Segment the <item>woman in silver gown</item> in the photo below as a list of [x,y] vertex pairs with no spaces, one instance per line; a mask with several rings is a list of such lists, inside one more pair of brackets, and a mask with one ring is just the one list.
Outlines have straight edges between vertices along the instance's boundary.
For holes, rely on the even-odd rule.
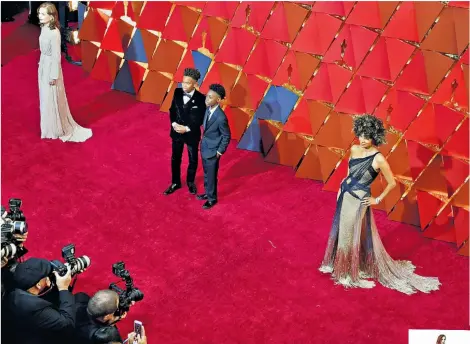
[[[349,162],[348,176],[342,181],[338,194],[336,210],[323,261],[320,268],[321,272],[331,274],[335,283],[348,287],[373,288],[375,283],[368,279],[374,279],[386,287],[397,290],[406,294],[412,294],[418,291],[427,293],[439,289],[440,283],[436,277],[422,277],[414,273],[415,267],[410,261],[394,261],[386,251],[379,236],[372,210],[370,206],[379,203],[396,185],[393,174],[385,158],[376,147],[381,144],[385,143],[385,130],[381,120],[371,115],[363,115],[356,118],[354,122],[354,132],[361,144],[352,146]],[[388,184],[379,197],[371,197],[370,186],[381,171]]]

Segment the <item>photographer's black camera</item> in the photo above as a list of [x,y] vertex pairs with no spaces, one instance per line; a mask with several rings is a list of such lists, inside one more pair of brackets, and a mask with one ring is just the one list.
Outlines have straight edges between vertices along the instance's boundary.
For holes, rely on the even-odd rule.
[[140,290],[134,286],[132,277],[130,275],[129,271],[125,269],[125,265],[123,261],[115,263],[112,267],[112,271],[115,276],[120,277],[124,281],[126,285],[126,289],[124,290],[118,287],[116,283],[110,283],[109,289],[115,291],[119,296],[119,305],[118,309],[115,314],[119,316],[128,311],[133,302],[137,302],[142,300],[144,298],[144,294]]
[[[18,256],[16,255],[20,253],[19,247],[14,244],[14,238],[10,237],[2,232],[1,239],[1,257],[9,260]],[[22,253],[21,256],[25,254],[26,253]]]
[[25,216],[24,215],[20,208],[22,204],[22,200],[13,198],[9,200],[9,211],[6,211],[2,205],[1,208],[1,217],[2,231],[9,231],[14,234],[18,234],[23,235],[27,233],[28,229]]
[[21,210],[22,200],[20,199],[13,198],[9,200],[9,210],[7,213],[6,217],[10,219],[12,221],[26,221],[25,217],[22,211]]
[[25,247],[21,245],[13,235],[13,233],[9,230],[5,230],[2,224],[1,237],[1,257],[9,260],[15,258],[20,258],[25,255],[29,251]]
[[[27,231],[26,227],[19,225],[18,222],[2,223],[1,226],[1,257],[9,260],[15,258],[20,258],[28,252],[26,248],[22,244],[13,234],[18,234],[25,235],[24,229]],[[23,221],[19,223],[24,223]]]
[[13,234],[18,234],[23,235],[27,233],[27,227],[26,222],[22,221],[12,221],[10,222],[5,222],[1,225],[2,231],[5,231],[10,232]]
[[2,205],[1,210],[1,216],[0,220],[1,226],[1,257],[9,260],[15,258],[19,258],[26,254],[27,250],[15,236],[16,235],[24,235],[28,232],[28,228],[25,217],[21,210],[22,200],[13,198],[9,200],[9,211],[6,211]]
[[70,266],[72,276],[74,276],[82,272],[82,271],[90,266],[91,262],[90,258],[87,256],[75,257],[75,244],[70,244],[62,248],[62,256],[65,261],[65,264],[57,260],[51,261],[52,269],[57,272],[61,276],[65,276],[67,273],[67,266]]

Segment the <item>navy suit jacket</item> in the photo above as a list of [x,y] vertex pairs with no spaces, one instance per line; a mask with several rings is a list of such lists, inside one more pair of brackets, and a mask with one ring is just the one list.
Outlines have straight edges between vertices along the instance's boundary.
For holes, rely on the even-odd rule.
[[229,144],[231,138],[231,134],[227,118],[224,112],[219,105],[212,115],[209,121],[208,121],[206,112],[203,123],[204,131],[201,143],[201,155],[203,159],[210,159],[217,155],[217,152],[224,154]]

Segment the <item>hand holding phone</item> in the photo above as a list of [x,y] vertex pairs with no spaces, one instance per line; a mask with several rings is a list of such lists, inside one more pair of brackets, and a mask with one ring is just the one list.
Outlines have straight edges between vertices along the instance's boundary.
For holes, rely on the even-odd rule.
[[134,344],[138,344],[138,339],[142,338],[143,334],[142,331],[142,327],[143,325],[141,321],[134,320],[134,334],[135,332]]

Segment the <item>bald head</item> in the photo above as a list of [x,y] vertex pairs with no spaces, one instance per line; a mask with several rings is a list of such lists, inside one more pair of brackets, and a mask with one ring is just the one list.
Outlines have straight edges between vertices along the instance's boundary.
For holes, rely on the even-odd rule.
[[118,308],[119,302],[119,297],[117,293],[111,290],[100,290],[90,299],[88,303],[87,310],[91,317],[94,319],[100,318],[110,314],[114,314]]

